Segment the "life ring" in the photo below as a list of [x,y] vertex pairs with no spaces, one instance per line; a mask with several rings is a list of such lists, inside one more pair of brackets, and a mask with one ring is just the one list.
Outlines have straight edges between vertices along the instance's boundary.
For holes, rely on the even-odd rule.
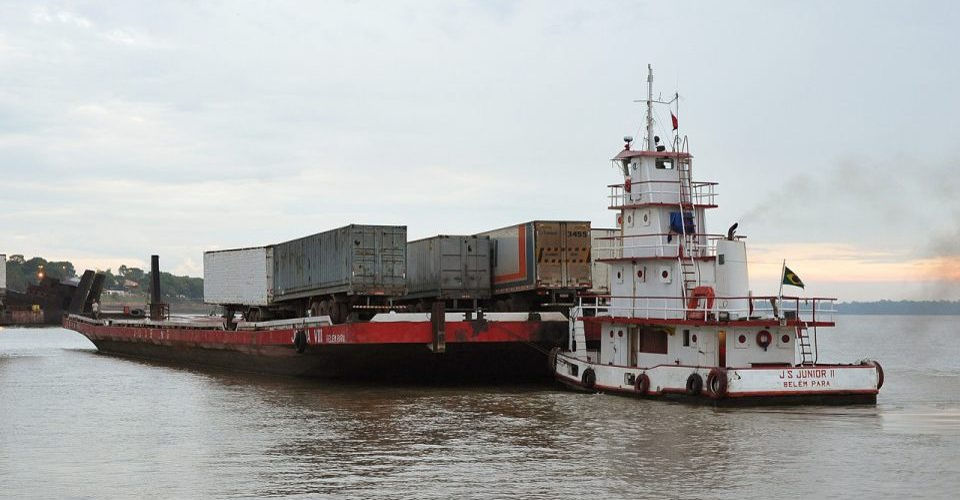
[[772,337],[771,333],[767,330],[762,330],[756,334],[756,341],[759,346],[765,350],[766,350],[772,341]]
[[583,373],[581,379],[584,387],[588,389],[592,389],[596,383],[596,376],[594,370],[591,368],[587,368]]
[[295,331],[293,343],[295,348],[298,353],[304,353],[308,343],[305,331],[301,329]]
[[641,373],[636,377],[635,386],[636,391],[641,394],[645,394],[648,392],[650,385],[650,380],[647,374]]
[[[708,286],[697,286],[692,291],[687,304],[687,319],[694,320],[703,320],[705,317],[705,312],[703,309],[709,310],[713,309],[715,296],[713,288]],[[705,299],[705,308],[701,308],[700,303],[700,299]]]
[[703,386],[703,379],[698,373],[694,372],[688,378],[686,382],[686,394],[693,396],[698,395],[702,392]]
[[878,377],[877,390],[881,388],[884,382],[884,374],[883,369],[879,362],[872,360],[864,360],[861,364],[865,366],[872,366],[876,368]]
[[723,398],[727,394],[728,382],[727,372],[725,368],[715,367],[709,373],[706,380],[706,386],[708,394],[715,399]]

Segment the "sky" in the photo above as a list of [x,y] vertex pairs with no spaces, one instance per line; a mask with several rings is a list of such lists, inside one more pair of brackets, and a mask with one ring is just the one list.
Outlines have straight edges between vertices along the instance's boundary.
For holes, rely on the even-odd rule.
[[[647,63],[653,64],[658,96],[680,92],[679,126],[690,142],[696,180],[718,181],[719,205],[708,216],[707,231],[720,234],[735,221],[747,238],[754,293],[775,292],[783,259],[808,284],[806,294],[851,300],[902,299],[960,299],[960,111],[959,6],[949,2],[733,2],[398,1],[230,2],[0,2],[0,253],[72,260],[81,268],[116,269],[120,264],[146,265],[154,252],[173,273],[201,276],[203,250],[274,243],[351,223],[403,224],[411,240],[436,234],[468,234],[534,219],[589,219],[595,226],[612,227],[615,214],[606,209],[607,185],[619,180],[609,160],[642,125]],[[669,111],[657,113],[657,132],[669,135]]]

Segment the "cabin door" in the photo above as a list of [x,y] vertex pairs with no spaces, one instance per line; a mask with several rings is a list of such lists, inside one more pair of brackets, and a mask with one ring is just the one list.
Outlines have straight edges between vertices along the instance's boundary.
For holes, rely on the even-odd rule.
[[641,332],[639,327],[635,326],[631,326],[629,329],[629,361],[628,366],[634,367],[639,366],[638,359],[638,353],[640,349],[640,338]]

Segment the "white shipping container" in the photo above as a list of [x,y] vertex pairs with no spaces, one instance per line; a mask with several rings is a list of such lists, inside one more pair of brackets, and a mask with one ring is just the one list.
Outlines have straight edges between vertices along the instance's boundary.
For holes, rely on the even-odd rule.
[[204,302],[211,304],[232,305],[266,306],[273,302],[273,246],[211,251],[204,252]]
[[0,289],[6,289],[6,254],[0,254]]

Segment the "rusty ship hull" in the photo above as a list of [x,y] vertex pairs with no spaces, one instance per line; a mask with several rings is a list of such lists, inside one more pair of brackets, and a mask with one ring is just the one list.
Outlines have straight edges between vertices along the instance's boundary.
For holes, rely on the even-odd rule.
[[482,382],[550,380],[551,374],[547,367],[545,352],[566,342],[566,320],[480,320],[447,322],[440,331],[429,321],[368,322],[318,326],[273,328],[258,330],[230,330],[169,322],[96,320],[72,314],[64,320],[63,327],[82,333],[103,353],[192,367],[206,367],[248,372],[329,379],[360,380],[453,382],[472,381]]

